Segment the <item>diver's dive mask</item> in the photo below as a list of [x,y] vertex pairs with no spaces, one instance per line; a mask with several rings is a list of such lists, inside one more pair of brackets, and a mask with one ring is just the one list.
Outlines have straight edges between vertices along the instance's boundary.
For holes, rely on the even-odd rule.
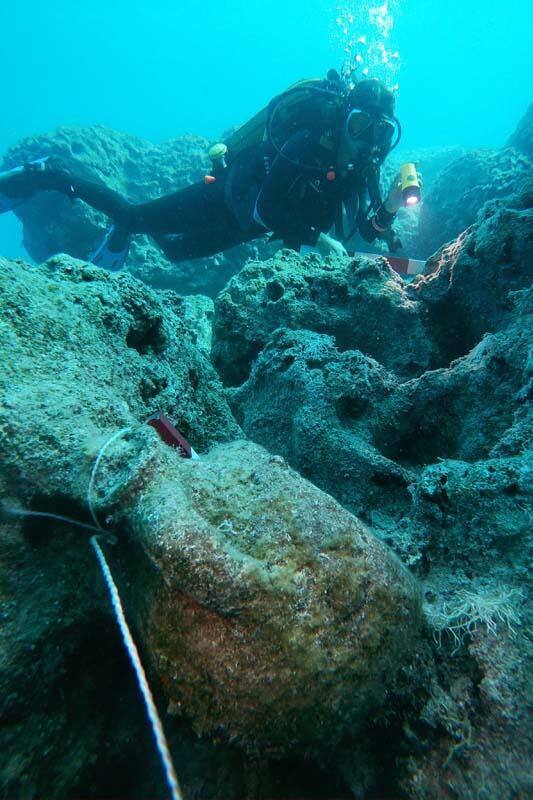
[[382,160],[398,144],[401,133],[399,122],[396,118],[382,113],[374,113],[358,108],[352,108],[347,115],[343,129],[344,149],[355,159],[363,155],[370,155]]

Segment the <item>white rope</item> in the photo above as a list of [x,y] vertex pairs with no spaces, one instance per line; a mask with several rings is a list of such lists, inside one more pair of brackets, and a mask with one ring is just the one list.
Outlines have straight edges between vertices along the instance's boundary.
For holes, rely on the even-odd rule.
[[117,439],[124,435],[131,430],[131,427],[126,427],[113,434],[104,444],[100,450],[97,457],[92,470],[88,487],[87,496],[87,501],[90,513],[97,527],[101,530],[103,530],[96,516],[93,505],[94,484],[98,468],[102,457],[107,447],[113,443]]
[[[167,782],[171,792],[172,800],[184,800],[181,791],[159,715],[153,699],[137,649],[126,621],[118,591],[96,535],[91,537],[90,541],[95,553],[110,594],[112,604],[125,646],[132,664],[145,705],[147,713],[161,758]],[[109,440],[108,444],[113,440]]]
[[0,502],[0,520],[5,519],[10,519],[14,517],[31,518],[42,518],[51,519],[70,524],[86,530],[90,530],[94,532],[98,532],[102,531],[101,527],[88,524],[69,517],[49,512],[35,511],[6,506]]

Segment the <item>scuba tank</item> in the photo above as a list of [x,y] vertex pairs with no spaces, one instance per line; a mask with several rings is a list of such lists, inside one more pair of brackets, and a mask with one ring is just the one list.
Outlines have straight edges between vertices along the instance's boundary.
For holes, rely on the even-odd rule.
[[[346,111],[346,102],[341,85],[329,80],[314,80],[299,82],[272,100],[267,109],[265,137],[278,156],[287,159],[282,150],[285,143],[295,133],[305,128],[312,131],[327,149],[336,150],[338,133],[342,125]],[[294,161],[305,170],[306,165]],[[317,171],[315,166],[312,171]]]
[[306,127],[327,129],[332,128],[341,120],[345,102],[341,92],[341,85],[331,80],[314,78],[299,81],[271,100],[269,104],[236,130],[225,142],[228,149],[228,162],[246,148],[259,145],[264,142],[269,142],[278,155],[286,140],[297,130]]

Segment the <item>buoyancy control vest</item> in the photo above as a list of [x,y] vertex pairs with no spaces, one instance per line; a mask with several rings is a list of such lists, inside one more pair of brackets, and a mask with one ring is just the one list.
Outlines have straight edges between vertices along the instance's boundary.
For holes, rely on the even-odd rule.
[[[382,204],[379,188],[379,168],[388,151],[381,153],[371,161],[350,166],[346,169],[338,168],[336,162],[340,135],[349,110],[350,100],[341,81],[325,79],[314,78],[299,81],[271,100],[269,104],[231,134],[226,141],[226,158],[230,174],[237,168],[237,174],[231,174],[226,188],[233,201],[232,205],[242,206],[243,210],[248,207],[253,195],[253,189],[247,202],[243,202],[238,196],[247,194],[246,186],[256,168],[255,153],[268,154],[286,159],[296,167],[303,176],[342,181],[346,188],[336,222],[337,235],[343,239],[349,238],[357,226],[354,216],[358,220]],[[310,130],[314,137],[331,157],[326,157],[322,164],[306,163],[301,160],[291,160],[283,151],[284,146],[299,130]],[[354,171],[364,177],[369,201],[368,207],[364,214],[361,181],[353,181]],[[348,231],[343,233],[345,226],[343,218],[347,219]],[[249,217],[247,212],[238,216]]]

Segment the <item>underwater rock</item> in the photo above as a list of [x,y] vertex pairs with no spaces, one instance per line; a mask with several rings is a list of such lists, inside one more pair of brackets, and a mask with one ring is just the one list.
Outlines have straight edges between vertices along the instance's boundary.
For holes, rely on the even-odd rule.
[[462,607],[471,607],[472,618],[462,622],[471,624],[471,635],[464,637],[462,658],[449,649],[440,653],[441,687],[436,682],[417,720],[412,721],[407,729],[408,743],[398,763],[403,774],[399,782],[405,796],[418,800],[433,798],[475,800],[481,797],[509,800],[531,797],[533,786],[532,756],[533,750],[533,729],[531,725],[532,671],[533,650],[525,635],[518,636],[519,623],[508,615],[513,613],[509,592],[498,597],[489,593],[461,603]]
[[[127,274],[115,274],[61,255],[35,269],[21,262],[1,260],[0,285],[3,312],[0,327],[2,405],[0,409],[3,469],[17,472],[17,447],[24,447],[24,436],[37,451],[47,442],[50,461],[35,459],[36,473],[29,478],[28,491],[42,484],[42,495],[83,494],[87,479],[86,468],[108,431],[143,422],[152,412],[165,411],[199,452],[216,442],[230,440],[240,433],[224,397],[222,388],[207,356],[198,346],[199,340],[207,347],[208,323],[197,301],[191,302],[170,292],[156,293]],[[75,475],[79,474],[79,491],[74,491]],[[16,488],[23,494],[26,488],[19,482]]]
[[477,214],[485,203],[500,198],[507,198],[515,194],[522,183],[531,177],[533,165],[526,156],[512,146],[497,150],[473,150],[449,164],[438,176],[429,191],[424,190],[423,202],[420,207],[418,234],[416,238],[416,249],[418,257],[427,258],[446,243],[452,241],[475,222]]
[[520,121],[515,131],[508,141],[508,145],[516,148],[526,155],[533,162],[533,102],[527,110],[524,116]]
[[[533,745],[530,721],[533,687],[531,628],[533,587],[530,567],[533,556],[533,222],[533,189],[527,184],[517,196],[487,204],[473,227],[427,263],[436,272],[418,279],[404,290],[415,301],[430,356],[428,369],[408,379],[359,351],[337,347],[334,336],[316,333],[317,314],[297,317],[308,330],[276,329],[264,340],[264,275],[256,271],[248,293],[263,292],[263,303],[254,315],[228,314],[229,329],[235,323],[234,353],[240,354],[237,335],[242,326],[246,348],[256,333],[258,346],[247,382],[226,392],[242,430],[271,451],[285,456],[289,463],[363,519],[423,580],[426,616],[436,647],[438,674],[421,707],[404,726],[403,756],[398,757],[398,780],[406,795],[420,800],[432,797],[478,799],[481,785],[487,797],[511,798],[531,794]],[[360,307],[351,307],[355,326],[366,316],[367,296],[360,294]],[[386,336],[387,317],[373,324],[375,333]],[[251,264],[228,287],[236,286]],[[287,314],[281,313],[280,325],[287,325]]]
[[423,546],[423,560],[427,574],[444,569],[453,575],[489,576],[501,584],[528,584],[531,580],[528,565],[533,555],[533,404],[533,363],[532,358],[533,328],[533,289],[531,285],[526,289],[509,292],[508,323],[499,333],[485,335],[467,355],[453,362],[448,369],[435,370],[399,386],[381,408],[386,422],[380,429],[381,444],[374,440],[382,453],[397,464],[416,472],[417,478],[411,487],[412,507],[406,518],[406,533],[411,539],[411,524]]
[[531,538],[527,531],[529,509],[533,510],[533,487],[527,476],[531,461],[533,418],[527,398],[532,394],[530,346],[533,336],[530,312],[531,290],[514,294],[513,325],[500,334],[485,336],[469,354],[445,369],[427,371],[421,377],[402,382],[373,360],[356,351],[337,352],[332,338],[307,331],[276,330],[255,363],[249,380],[238,389],[228,390],[228,397],[239,423],[250,438],[287,458],[290,464],[368,523],[398,552],[404,562],[423,570],[442,562],[475,565],[478,574],[493,568],[491,557],[500,550],[519,552]]
[[248,377],[253,360],[265,345],[272,332],[281,327],[304,329],[333,336],[337,347],[342,351],[357,349],[378,361],[387,369],[403,377],[421,373],[430,364],[432,346],[426,335],[417,302],[408,297],[405,282],[392,270],[384,259],[337,257],[323,259],[314,253],[302,258],[292,251],[284,250],[266,262],[250,262],[234,277],[216,299],[213,335],[213,362],[226,383],[233,386],[241,384]]
[[[110,555],[119,571],[127,564],[125,590],[129,614],[142,634],[140,643],[172,713],[185,715],[175,724],[193,723],[197,732],[232,739],[246,749],[280,755],[322,746],[327,748],[385,714],[398,671],[416,652],[421,623],[419,586],[386,547],[330,497],[291,471],[283,460],[248,442],[226,442],[240,435],[210,364],[194,342],[189,320],[204,312],[169,292],[158,295],[127,274],[115,275],[62,255],[36,268],[2,259],[0,277],[3,314],[1,322],[0,494],[10,504],[80,517],[87,507],[90,486],[96,516],[119,533],[119,544]],[[88,548],[82,532],[55,541],[56,529],[32,522],[30,540],[47,566],[33,585],[43,605],[41,625],[30,589],[32,556],[19,529],[5,542],[0,563],[1,606],[6,632],[15,637],[8,660],[0,660],[0,682],[20,735],[28,701],[10,682],[10,675],[20,676],[29,657],[39,662],[59,694],[69,666],[63,649],[72,626],[71,658],[94,647],[105,612],[103,585],[94,601],[89,599],[97,573],[86,566]],[[161,442],[144,420],[158,407],[169,413],[200,451],[222,442],[199,460],[187,460]],[[25,751],[0,728],[0,740],[11,760],[1,779],[46,793],[45,773],[33,759],[16,766]],[[87,683],[94,706],[88,728],[98,737],[105,714],[94,698],[103,674]],[[63,777],[64,794],[79,786],[79,762],[74,758]],[[128,428],[107,450],[91,482],[93,464],[112,434]],[[63,746],[64,716],[48,709]],[[56,559],[66,559],[55,575],[60,584],[50,583]],[[28,597],[17,596],[16,569]],[[45,751],[60,763],[55,740]],[[21,608],[31,628],[18,630]],[[86,758],[91,742],[79,744],[79,758]],[[85,594],[78,617],[75,591]],[[77,540],[85,551],[70,559]],[[97,761],[102,749],[91,739]]]
[[[115,275],[62,255],[37,268],[0,258],[0,495],[3,502],[66,515],[90,522],[86,509],[89,476],[98,451],[112,432],[123,426],[142,426],[152,438],[156,434],[142,421],[161,408],[183,429],[198,450],[240,435],[206,353],[210,332],[210,301],[206,298],[182,298],[170,292],[157,294],[127,274]],[[132,785],[145,787],[145,796],[161,796],[165,793],[133,675],[124,653],[100,575],[84,532],[53,521],[31,518],[6,524],[0,517],[0,794],[7,797],[128,796]],[[100,475],[113,465],[122,443],[117,442]]]
[[[3,162],[4,169],[44,156],[52,156],[83,177],[98,183],[102,181],[134,202],[143,202],[172,192],[202,178],[210,165],[207,157],[208,141],[203,137],[184,136],[156,145],[142,139],[101,126],[87,127],[62,127],[49,134],[23,139],[7,152]],[[23,223],[24,235],[23,243],[32,259],[39,263],[55,254],[64,252],[81,259],[87,260],[102,240],[110,220],[79,200],[72,201],[57,192],[39,193],[15,211]],[[126,264],[127,271],[155,288],[172,289],[182,294],[202,294],[213,297],[248,258],[272,252],[274,248],[262,241],[243,245],[216,256],[174,264],[167,259],[158,246],[145,236],[135,236]]]
[[332,337],[311,332],[277,329],[254,364],[250,378],[239,388],[228,390],[227,395],[237,420],[250,438],[286,458],[295,469],[333,496],[354,514],[368,521],[378,509],[381,515],[394,514],[393,527],[397,526],[398,506],[408,511],[411,499],[408,487],[414,479],[414,473],[386,456],[374,443],[374,433],[389,421],[381,411],[386,401],[397,389],[400,380],[373,359],[353,350],[338,352]]
[[384,422],[373,442],[383,456],[416,476],[409,488],[412,507],[403,511],[404,532],[412,546],[417,539],[426,573],[431,579],[431,571],[445,568],[457,576],[466,568],[475,576],[490,576],[501,583],[528,581],[527,563],[533,554],[533,534],[530,523],[533,512],[533,412],[528,399],[532,392],[531,343],[533,339],[533,322],[531,312],[532,288],[516,294],[514,323],[500,333],[486,336],[468,355],[454,362],[449,368],[429,372],[420,378],[400,385],[381,407]]
[[[247,382],[226,392],[240,426],[250,438],[286,458],[290,464],[364,520],[412,566],[423,571],[447,558],[449,562],[476,564],[477,575],[492,567],[491,556],[495,550],[512,548],[516,558],[527,537],[527,513],[533,513],[531,487],[527,479],[531,450],[531,345],[533,338],[531,307],[533,220],[529,191],[515,199],[514,208],[487,207],[483,220],[427,264],[437,270],[403,289],[416,302],[414,333],[407,341],[403,355],[409,356],[408,344],[419,353],[418,339],[422,339],[428,355],[428,369],[408,379],[379,359],[345,346],[341,351],[334,337],[315,333],[328,316],[327,300],[313,312],[308,312],[307,286],[293,266],[291,274],[297,286],[289,284],[289,301],[299,311],[273,313],[281,301],[266,301],[265,278],[282,286],[273,261],[258,268],[251,264],[232,280],[222,297],[227,315],[222,333],[233,344],[222,352],[235,360],[255,342],[259,351]],[[351,312],[355,329],[368,318],[367,309],[375,296],[360,292],[359,303],[342,307],[347,332]],[[296,320],[309,330],[277,329],[266,340],[265,318],[274,325]],[[388,340],[391,327],[386,314],[372,324],[374,335]],[[313,266],[336,279],[343,261],[334,267]],[[259,310],[248,314],[255,293],[259,298]],[[244,304],[231,303],[238,288]],[[335,320],[337,295],[332,294],[332,313]],[[220,353],[219,342],[215,337],[214,353]]]
[[436,366],[448,365],[453,359],[465,354],[480,341],[485,333],[498,331],[512,322],[515,311],[512,294],[529,286],[533,279],[533,260],[531,256],[533,239],[533,185],[531,181],[522,184],[522,191],[503,201],[488,202],[479,216],[477,224],[429,259],[426,268],[428,275],[418,277],[407,290],[408,295],[425,306],[423,316],[427,334],[435,344]]
[[128,497],[117,517],[126,519],[134,540],[139,542],[150,564],[134,582],[135,612],[147,653],[164,685],[173,713],[189,715],[199,733],[219,733],[242,742],[243,747],[278,755],[319,745],[329,751],[346,735],[358,732],[371,712],[375,722],[393,686],[398,667],[415,652],[420,620],[417,584],[385,547],[335,501],[289,469],[284,460],[251,443],[242,441],[214,448],[201,461],[185,461],[171,452],[152,454],[154,467],[143,461],[152,479],[137,493],[130,483],[118,493]]

